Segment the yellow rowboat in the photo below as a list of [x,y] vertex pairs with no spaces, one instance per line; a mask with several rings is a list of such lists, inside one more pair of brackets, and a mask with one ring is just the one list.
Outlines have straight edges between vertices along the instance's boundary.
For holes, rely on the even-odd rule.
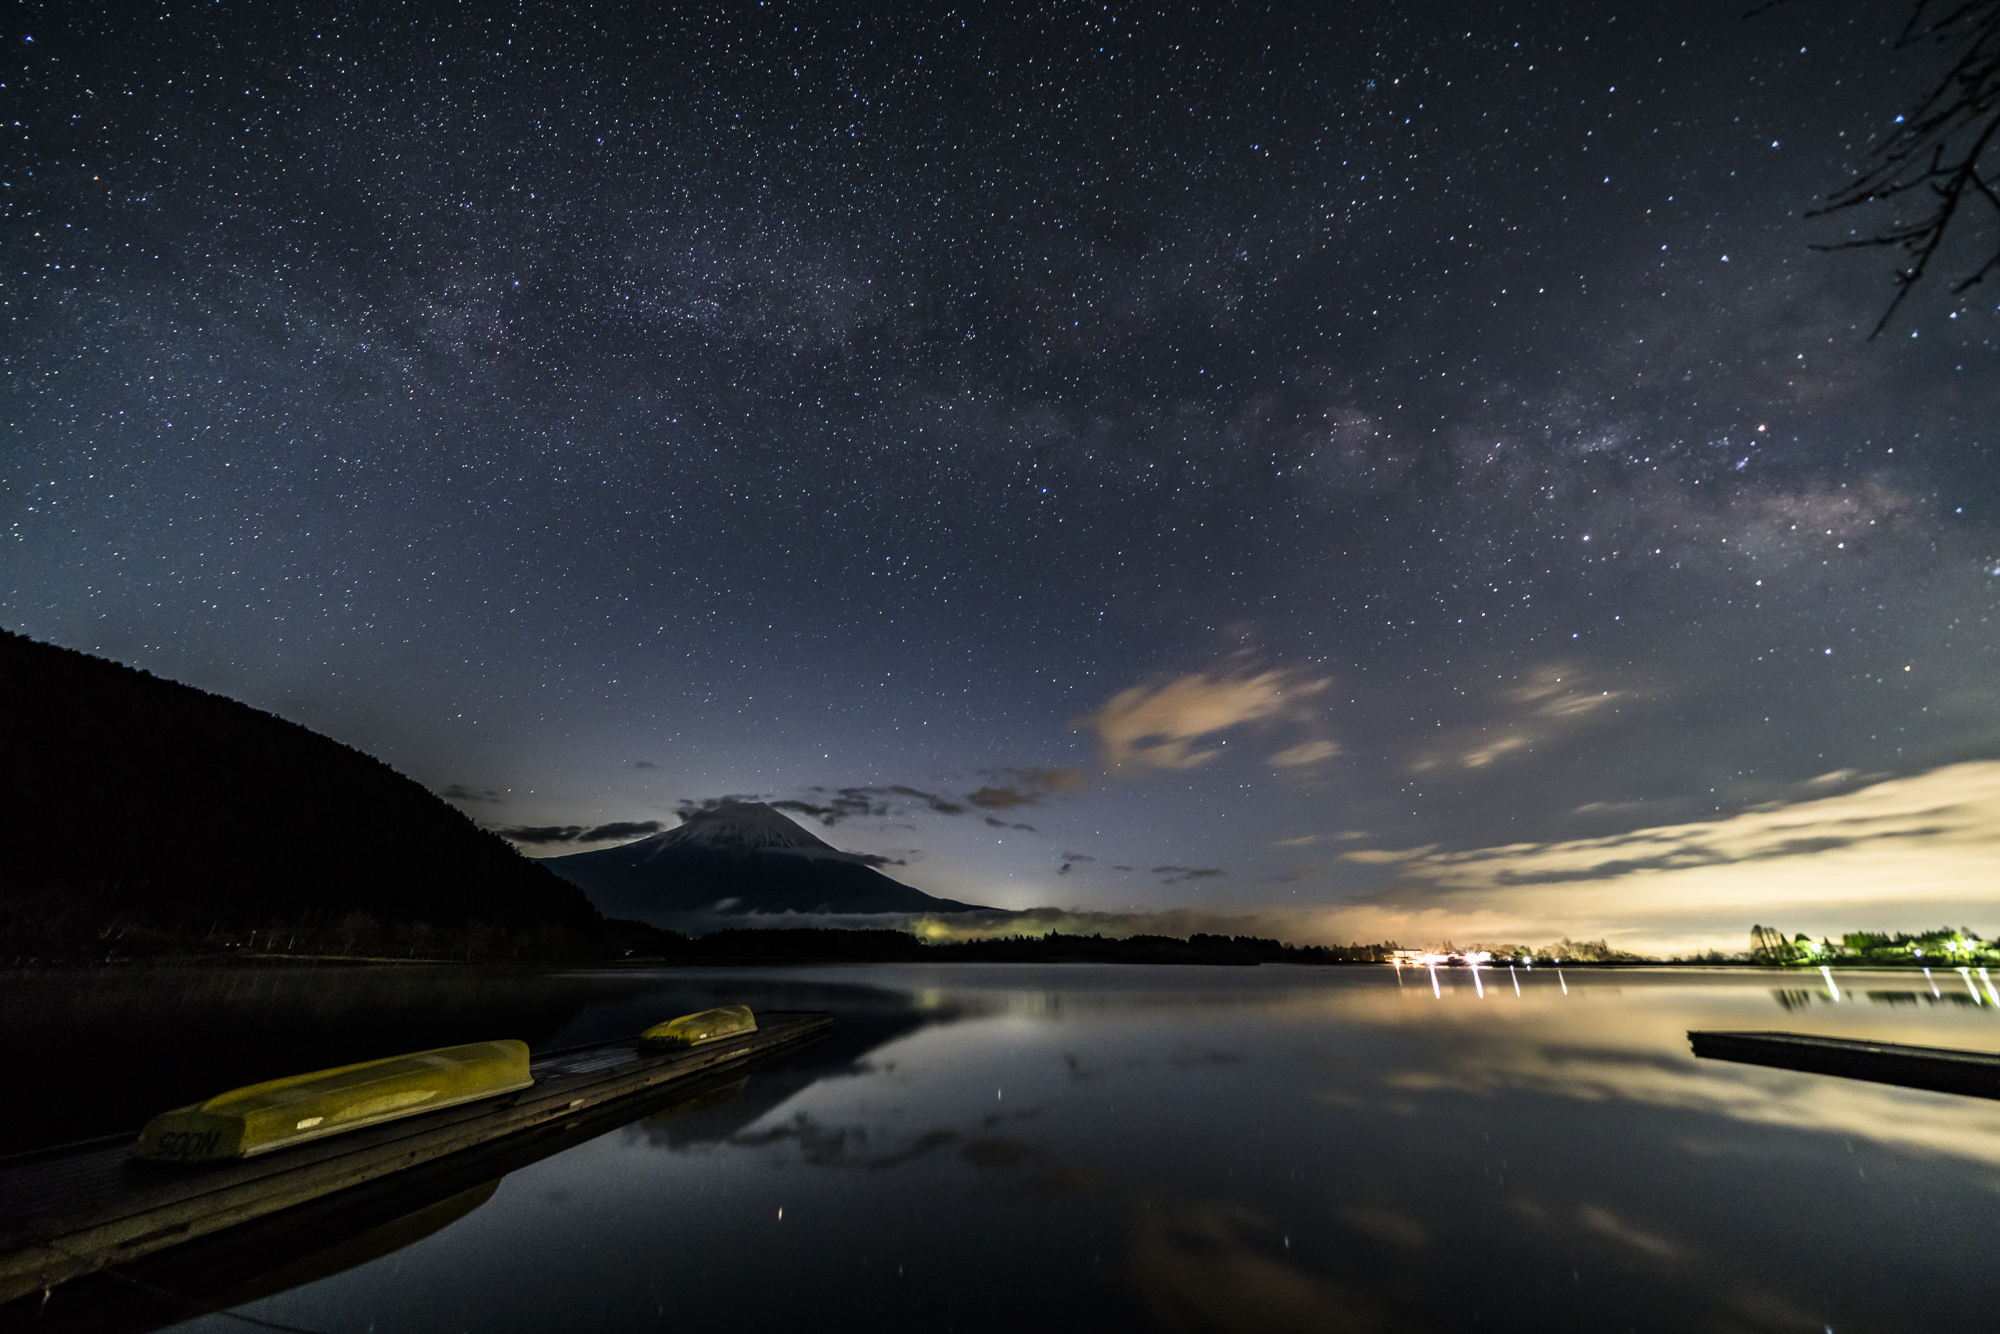
[[247,1157],[338,1133],[531,1087],[528,1045],[516,1040],[497,1040],[395,1056],[265,1082],[222,1093],[204,1102],[160,1113],[146,1124],[131,1151],[134,1158],[185,1163]]
[[758,1031],[754,1013],[747,1006],[725,1006],[679,1017],[645,1030],[640,1037],[641,1048],[691,1047],[698,1044],[746,1035]]

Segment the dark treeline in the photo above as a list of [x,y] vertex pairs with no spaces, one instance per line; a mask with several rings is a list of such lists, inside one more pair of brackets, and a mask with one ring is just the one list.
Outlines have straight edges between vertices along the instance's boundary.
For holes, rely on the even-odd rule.
[[1264,938],[1197,934],[1187,939],[1146,935],[1119,938],[1058,934],[978,939],[930,944],[907,932],[891,930],[729,929],[693,938],[682,936],[663,942],[662,957],[691,960],[781,960],[843,962],[1097,962],[1147,964],[1254,965],[1262,963],[1328,964],[1384,962],[1394,945],[1296,946]]
[[1050,933],[1040,937],[995,938],[926,947],[930,958],[1001,962],[1108,962],[1146,964],[1186,963],[1215,965],[1380,963],[1386,961],[1395,945],[1297,946],[1266,938],[1196,934],[1186,940],[1149,935],[1115,938]]
[[208,958],[491,963],[957,962],[1016,963],[1073,962],[1216,965],[1381,963],[1395,945],[1297,946],[1266,938],[1197,934],[1188,939],[1146,935],[1121,938],[1060,934],[929,943],[904,930],[732,928],[695,936],[630,921],[607,920],[582,929],[543,924],[514,929],[486,921],[444,926],[426,921],[381,921],[357,910],[341,914],[308,912],[247,927],[231,922],[188,919],[167,928],[116,918],[107,925],[89,911],[77,910],[67,922],[0,917],[0,962],[84,964],[166,958]]
[[687,938],[637,922],[596,920],[579,923],[514,923],[481,919],[441,923],[418,919],[381,919],[357,908],[344,911],[307,908],[285,916],[249,917],[212,911],[196,905],[131,913],[97,896],[52,893],[0,895],[0,963],[94,963],[172,958],[213,957],[380,960],[476,963],[613,961],[636,956],[661,957],[674,952]]

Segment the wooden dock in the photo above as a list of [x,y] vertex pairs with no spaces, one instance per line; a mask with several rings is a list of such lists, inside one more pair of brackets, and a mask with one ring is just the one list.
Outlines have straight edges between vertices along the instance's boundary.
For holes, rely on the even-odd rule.
[[69,1280],[358,1188],[532,1131],[559,1131],[659,1097],[664,1086],[712,1080],[762,1057],[825,1034],[834,1023],[830,1013],[760,1012],[758,1032],[681,1051],[642,1054],[635,1037],[549,1054],[530,1063],[535,1085],[518,1092],[399,1120],[252,1158],[195,1166],[137,1162],[129,1157],[131,1134],[0,1160],[0,1303],[44,1293]]
[[1984,1098],[2000,1098],[2000,1054],[1778,1032],[1690,1031],[1688,1035],[1696,1056]]

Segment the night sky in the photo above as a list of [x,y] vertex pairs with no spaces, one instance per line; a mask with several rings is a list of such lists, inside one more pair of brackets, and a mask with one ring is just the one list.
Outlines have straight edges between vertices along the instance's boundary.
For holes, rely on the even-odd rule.
[[1288,939],[1555,940],[1743,949],[1753,920],[1814,932],[1959,924],[1997,931],[2000,292],[1929,281],[1868,341],[1892,295],[1890,254],[1813,252],[1889,215],[1807,219],[1943,67],[1930,49],[1897,53],[1898,5],[1701,5],[1143,6],[148,5],[18,5],[4,15],[3,624],[264,707],[385,759],[538,856],[588,849],[728,794],[780,801],[824,836],[930,892],[1112,928],[1236,918]]

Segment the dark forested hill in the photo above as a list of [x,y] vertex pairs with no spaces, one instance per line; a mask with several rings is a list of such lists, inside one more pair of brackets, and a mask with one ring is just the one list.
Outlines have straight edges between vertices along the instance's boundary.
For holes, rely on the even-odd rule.
[[477,922],[513,935],[531,927],[594,932],[601,918],[582,893],[387,764],[302,727],[231,700],[92,656],[0,631],[0,798],[7,833],[0,841],[0,892],[16,915],[134,921],[165,929],[322,924],[342,914],[387,925],[421,921],[450,929]]

